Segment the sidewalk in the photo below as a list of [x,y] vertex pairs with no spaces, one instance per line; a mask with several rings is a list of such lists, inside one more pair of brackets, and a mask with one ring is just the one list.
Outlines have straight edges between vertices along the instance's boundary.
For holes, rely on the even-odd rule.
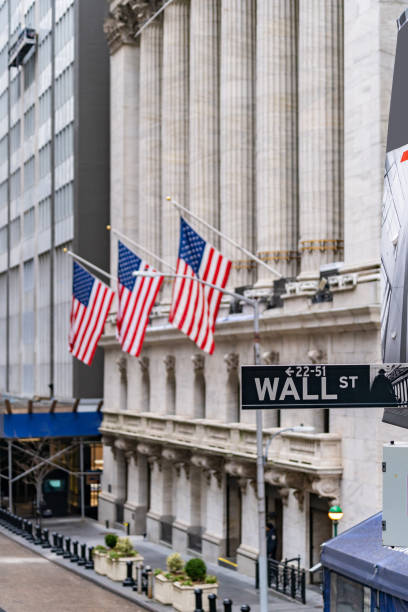
[[[12,538],[54,562],[71,570],[115,593],[120,595],[136,603],[141,607],[154,612],[171,612],[171,607],[161,605],[122,586],[90,570],[86,570],[59,557],[45,549],[29,544],[24,539],[14,535],[0,527],[0,532]],[[253,580],[241,574],[221,567],[217,565],[207,564],[209,574],[216,574],[219,579],[219,588],[218,603],[228,596],[233,602],[233,612],[239,612],[241,605],[249,604],[252,612],[259,612],[258,595],[255,589]],[[125,532],[114,529],[106,529],[95,521],[90,519],[65,518],[42,520],[43,527],[47,527],[51,533],[55,531],[81,543],[87,542],[87,546],[102,544],[106,533],[116,533],[123,536]],[[306,606],[269,591],[269,611],[274,612],[286,612],[292,610],[308,612],[315,611],[323,608],[321,595],[314,590],[308,589],[306,597],[307,602]],[[166,557],[170,554],[171,550],[167,547],[151,543],[138,536],[129,536],[135,548],[145,557],[145,565],[150,565],[153,569],[157,567],[165,568]],[[222,610],[221,602],[217,609]]]

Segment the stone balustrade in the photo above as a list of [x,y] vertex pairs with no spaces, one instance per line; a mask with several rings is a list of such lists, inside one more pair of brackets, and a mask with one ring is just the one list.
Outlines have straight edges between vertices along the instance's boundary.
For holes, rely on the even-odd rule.
[[[114,412],[105,410],[101,431],[103,435],[124,437],[130,440],[174,446],[186,450],[200,451],[243,460],[256,461],[256,425],[236,423],[224,423],[201,419],[192,420],[178,415],[163,415],[148,413]],[[270,447],[268,460],[276,467],[314,474],[342,474],[341,448],[341,435],[329,433],[309,434],[286,432],[274,439]],[[268,436],[278,432],[279,428],[264,429],[264,439],[266,443]]]

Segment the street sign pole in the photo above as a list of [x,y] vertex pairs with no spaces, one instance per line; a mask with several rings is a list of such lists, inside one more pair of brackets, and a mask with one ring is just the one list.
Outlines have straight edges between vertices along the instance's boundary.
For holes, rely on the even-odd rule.
[[[259,592],[260,612],[268,612],[268,595],[267,572],[266,545],[265,520],[265,493],[263,451],[262,416],[262,409],[256,409],[256,416],[257,465],[257,503],[259,538],[259,555],[258,559],[259,567]],[[260,365],[261,361],[260,357],[259,328],[259,306],[258,301],[236,293],[224,289],[195,277],[179,274],[166,274],[155,272],[134,271],[133,276],[150,277],[155,277],[159,276],[192,280],[231,296],[250,305],[254,310],[253,325],[254,323],[254,359],[255,365]]]

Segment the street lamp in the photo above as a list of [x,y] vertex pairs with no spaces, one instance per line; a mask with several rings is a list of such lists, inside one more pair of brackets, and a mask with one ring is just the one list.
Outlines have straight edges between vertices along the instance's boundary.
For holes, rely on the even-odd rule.
[[[263,442],[262,419],[262,410],[257,408],[256,413],[257,478],[258,519],[259,554],[258,558],[259,568],[259,588],[260,612],[268,612],[268,601],[267,566],[265,528],[265,504],[264,471]],[[154,278],[160,276],[168,278],[179,278],[194,281],[245,302],[247,304],[253,308],[254,312],[253,322],[254,326],[254,339],[253,344],[255,365],[260,365],[259,310],[259,306],[258,301],[225,289],[194,276],[175,273],[170,274],[148,271],[134,271],[132,276]]]
[[334,537],[337,537],[338,533],[338,523],[343,517],[343,512],[340,506],[336,505],[329,508],[328,517],[332,520]]
[[267,462],[269,449],[272,440],[283,433],[291,431],[291,432],[302,433],[311,433],[315,431],[315,427],[309,426],[300,425],[296,426],[284,428],[275,433],[271,435],[266,444],[265,447],[263,459],[264,464]]

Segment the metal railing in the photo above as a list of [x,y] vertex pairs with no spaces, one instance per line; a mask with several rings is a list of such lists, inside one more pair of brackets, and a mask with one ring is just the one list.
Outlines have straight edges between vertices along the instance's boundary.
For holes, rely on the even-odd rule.
[[[300,557],[296,557],[292,559],[286,559],[282,563],[272,559],[267,559],[268,587],[276,591],[284,594],[306,605],[306,570],[300,567]],[[259,589],[259,572],[258,561],[256,561],[256,588]]]
[[172,523],[167,521],[160,521],[160,540],[166,543],[171,545],[172,543]]

